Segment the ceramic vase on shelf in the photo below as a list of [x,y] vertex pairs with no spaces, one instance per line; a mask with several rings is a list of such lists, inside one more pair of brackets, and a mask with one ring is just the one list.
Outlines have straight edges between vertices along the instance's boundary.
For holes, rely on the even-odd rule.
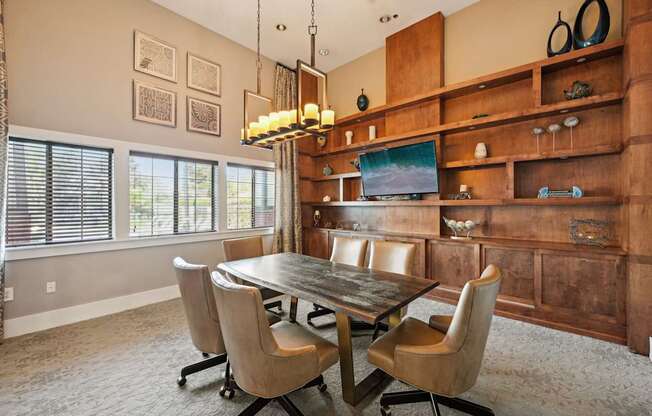
[[483,159],[487,158],[488,154],[487,147],[485,143],[481,142],[476,145],[476,146],[474,154],[475,159]]
[[349,130],[345,132],[346,141],[346,145],[349,146],[352,144],[353,133],[354,132]]
[[372,141],[376,139],[376,128],[374,125],[370,125],[372,126],[369,126],[369,141]]

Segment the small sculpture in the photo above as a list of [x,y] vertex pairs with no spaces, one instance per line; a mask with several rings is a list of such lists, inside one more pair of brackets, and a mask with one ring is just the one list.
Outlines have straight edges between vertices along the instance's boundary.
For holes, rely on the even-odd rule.
[[[462,221],[458,221],[444,217],[442,217],[445,223],[455,234],[450,239],[461,240],[467,240],[471,239],[470,232],[479,224],[471,220]],[[467,236],[459,236],[458,233],[463,233],[465,232]]]
[[475,148],[474,155],[475,159],[483,159],[487,158],[488,154],[488,152],[486,144],[482,142],[478,143]]
[[315,228],[319,228],[321,220],[321,215],[319,210],[315,210],[313,214],[313,225]]
[[[551,32],[548,39],[547,49],[547,53],[548,57],[551,57],[563,54],[571,51],[573,44],[573,37],[571,29],[568,23],[567,23],[561,19],[561,10],[558,13],[558,20]],[[552,47],[553,36],[556,31],[561,28],[564,28],[566,31],[566,41],[564,45],[558,50],[554,51]]]
[[556,133],[560,131],[561,131],[562,128],[560,124],[554,123],[548,126],[548,130],[553,136],[553,147],[552,151],[554,152],[556,149]]
[[564,126],[570,129],[570,139],[571,149],[572,151],[574,147],[573,138],[573,128],[575,127],[579,124],[580,120],[577,116],[571,116],[566,118],[563,122]]
[[568,190],[552,190],[548,187],[543,187],[539,189],[538,195],[538,199],[557,198],[581,198],[583,195],[583,191],[577,186],[573,186]]
[[358,171],[360,171],[360,165],[359,158],[356,157],[356,158],[350,161],[349,163]]
[[[610,15],[607,3],[603,0],[585,0],[579,10],[574,24],[573,41],[575,50],[584,48],[604,42],[606,39],[610,29]],[[591,36],[587,39],[584,37],[583,30],[583,26],[585,14],[590,5],[595,2],[596,2],[599,8],[599,15],[597,24],[595,29]]]
[[323,197],[322,200],[324,202],[331,202],[331,197],[328,195],[327,195]]
[[323,169],[322,172],[324,176],[329,176],[333,174],[333,170],[331,166],[327,163]]
[[536,136],[537,142],[537,154],[540,154],[540,136],[545,133],[545,129],[541,127],[536,127],[532,129],[532,134]]
[[364,93],[364,89],[361,89],[361,95],[358,96],[357,101],[357,106],[359,110],[360,111],[366,111],[369,105],[369,99]]
[[612,238],[610,223],[607,221],[592,219],[571,219],[569,225],[569,232],[571,241],[576,244],[580,244],[593,245],[601,247],[605,247]]
[[564,95],[567,100],[571,100],[588,97],[592,95],[593,89],[591,85],[587,83],[576,80],[573,84],[570,90],[564,90]]

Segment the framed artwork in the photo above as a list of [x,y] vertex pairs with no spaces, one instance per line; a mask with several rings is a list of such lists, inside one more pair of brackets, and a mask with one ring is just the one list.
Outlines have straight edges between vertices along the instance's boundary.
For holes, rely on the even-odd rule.
[[140,31],[134,31],[134,70],[158,77],[173,82],[177,82],[176,48],[173,46]]
[[176,127],[177,97],[175,92],[167,90],[135,80],[133,82],[133,118],[136,120],[172,127]]
[[221,65],[218,64],[193,54],[189,52],[187,58],[187,81],[188,87],[197,90],[218,96],[221,96]]
[[217,136],[221,136],[221,107],[218,103],[213,103],[194,98],[187,97],[187,130],[190,131],[203,133]]

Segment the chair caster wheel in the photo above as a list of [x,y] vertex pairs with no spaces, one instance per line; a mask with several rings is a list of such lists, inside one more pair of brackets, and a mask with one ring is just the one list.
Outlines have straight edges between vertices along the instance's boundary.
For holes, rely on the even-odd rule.
[[328,387],[327,384],[323,383],[320,383],[318,387],[319,392],[323,393],[326,392]]
[[385,406],[386,407],[381,407],[381,415],[384,416],[391,416],[391,411],[389,407]]
[[320,309],[319,306],[315,305],[313,305],[313,309],[314,311],[318,311]]
[[209,356],[209,354],[207,353],[202,353],[202,355],[204,358],[208,358]]
[[186,379],[184,376],[180,376],[179,378],[178,376],[177,383],[179,387],[181,387],[185,385],[187,380]]
[[230,400],[231,399],[234,397],[235,393],[236,392],[232,389],[231,389],[224,386],[220,389],[219,394],[220,396]]

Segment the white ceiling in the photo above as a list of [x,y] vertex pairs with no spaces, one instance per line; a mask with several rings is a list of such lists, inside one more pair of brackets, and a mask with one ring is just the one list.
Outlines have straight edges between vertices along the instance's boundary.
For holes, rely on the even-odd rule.
[[[439,11],[447,16],[479,0],[316,0],[316,23],[319,27],[316,49],[327,48],[331,52],[326,58],[317,54],[317,67],[325,71],[329,71],[384,45],[385,37]],[[261,54],[294,68],[297,58],[308,62],[310,52],[307,31],[310,19],[310,0],[261,0]],[[153,0],[154,2],[230,39],[251,49],[256,50],[256,0]],[[386,14],[398,14],[399,18],[385,24],[379,23],[379,17]],[[279,32],[274,28],[279,22],[288,26],[286,32]]]

